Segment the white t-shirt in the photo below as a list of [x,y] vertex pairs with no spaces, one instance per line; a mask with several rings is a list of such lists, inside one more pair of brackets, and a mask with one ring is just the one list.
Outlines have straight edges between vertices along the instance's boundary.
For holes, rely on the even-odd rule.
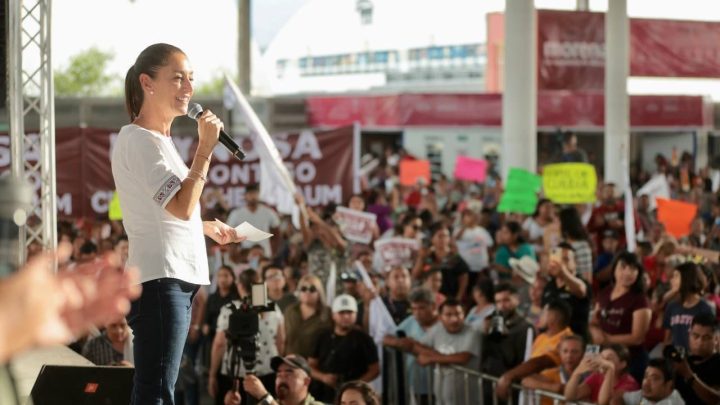
[[[277,228],[281,225],[278,215],[271,208],[259,203],[255,212],[250,211],[247,207],[237,208],[232,211],[228,218],[227,224],[232,227],[236,227],[244,222],[248,222],[257,228],[268,233],[273,228]],[[258,244],[263,247],[266,257],[272,257],[270,239],[266,239],[259,242],[243,241],[243,247],[248,248]]]
[[199,204],[194,209],[190,219],[186,221],[176,218],[164,208],[180,189],[182,180],[186,178],[189,170],[179,154],[171,138],[130,123],[121,129],[115,142],[111,157],[112,171],[123,215],[123,223],[129,239],[129,256],[127,265],[139,267],[141,275],[140,283],[161,278],[176,278],[192,284],[205,285],[209,283],[208,261]]
[[[472,272],[478,272],[488,267],[489,261],[488,248],[493,246],[494,242],[491,236],[486,229],[480,226],[475,226],[464,231],[462,237],[456,240],[460,255],[467,264]],[[461,230],[458,228],[454,233],[455,239]]]
[[542,239],[544,235],[545,227],[538,224],[533,217],[529,217],[522,223],[522,229],[528,231],[530,241],[534,241],[538,239]]
[[684,405],[685,403],[683,399],[677,390],[672,391],[671,395],[657,402],[653,402],[644,398],[642,393],[642,389],[637,391],[623,393],[623,400],[626,405]]

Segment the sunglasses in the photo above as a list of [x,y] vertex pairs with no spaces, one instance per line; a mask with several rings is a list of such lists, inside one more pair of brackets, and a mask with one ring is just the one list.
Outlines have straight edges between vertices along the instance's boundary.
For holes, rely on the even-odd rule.
[[315,286],[311,285],[309,286],[301,286],[300,289],[301,292],[305,292],[314,293],[318,291]]

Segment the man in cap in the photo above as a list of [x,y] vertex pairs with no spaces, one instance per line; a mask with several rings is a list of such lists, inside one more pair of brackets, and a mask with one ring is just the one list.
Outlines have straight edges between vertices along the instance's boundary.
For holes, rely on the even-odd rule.
[[[277,356],[271,359],[271,367],[276,372],[275,389],[278,398],[272,397],[259,379],[253,375],[247,375],[243,380],[244,391],[257,400],[258,405],[322,405],[322,403],[315,400],[309,393],[309,386],[311,382],[311,369],[306,359],[298,355],[290,354],[284,357]],[[230,391],[225,395],[225,405],[241,405],[240,394],[235,391]]]
[[364,311],[364,306],[358,285],[359,280],[357,275],[352,271],[346,271],[341,273],[340,278],[342,285],[343,293],[351,296],[355,298],[358,305],[358,310],[356,318],[356,323],[359,327],[363,327]]
[[332,307],[334,326],[319,335],[314,353],[308,360],[312,371],[311,375],[314,380],[311,391],[320,401],[333,402],[335,398],[336,390],[342,383],[353,380],[359,380],[370,382],[379,375],[379,364],[377,348],[372,338],[356,326],[357,309],[357,302],[353,296],[343,294],[336,297],[333,302]]

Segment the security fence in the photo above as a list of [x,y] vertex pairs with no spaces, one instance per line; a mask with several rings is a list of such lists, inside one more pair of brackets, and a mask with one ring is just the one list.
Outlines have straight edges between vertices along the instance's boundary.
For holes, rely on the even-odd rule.
[[590,405],[586,402],[574,402],[566,401],[563,395],[547,391],[526,389],[518,384],[511,385],[511,392],[506,400],[499,399],[495,392],[499,378],[473,370],[458,366],[419,366],[409,355],[397,350],[385,347],[382,377],[383,375],[383,403],[395,405],[514,405],[550,405],[567,404]]

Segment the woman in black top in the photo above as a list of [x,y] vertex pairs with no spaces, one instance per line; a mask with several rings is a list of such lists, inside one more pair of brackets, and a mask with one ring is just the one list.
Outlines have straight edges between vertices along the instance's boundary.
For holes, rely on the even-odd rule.
[[217,290],[210,295],[207,302],[205,316],[205,323],[203,326],[203,334],[209,337],[209,342],[214,338],[218,316],[222,307],[231,302],[239,298],[237,289],[235,285],[236,277],[231,267],[227,265],[223,265],[218,269],[216,277],[217,285]]

